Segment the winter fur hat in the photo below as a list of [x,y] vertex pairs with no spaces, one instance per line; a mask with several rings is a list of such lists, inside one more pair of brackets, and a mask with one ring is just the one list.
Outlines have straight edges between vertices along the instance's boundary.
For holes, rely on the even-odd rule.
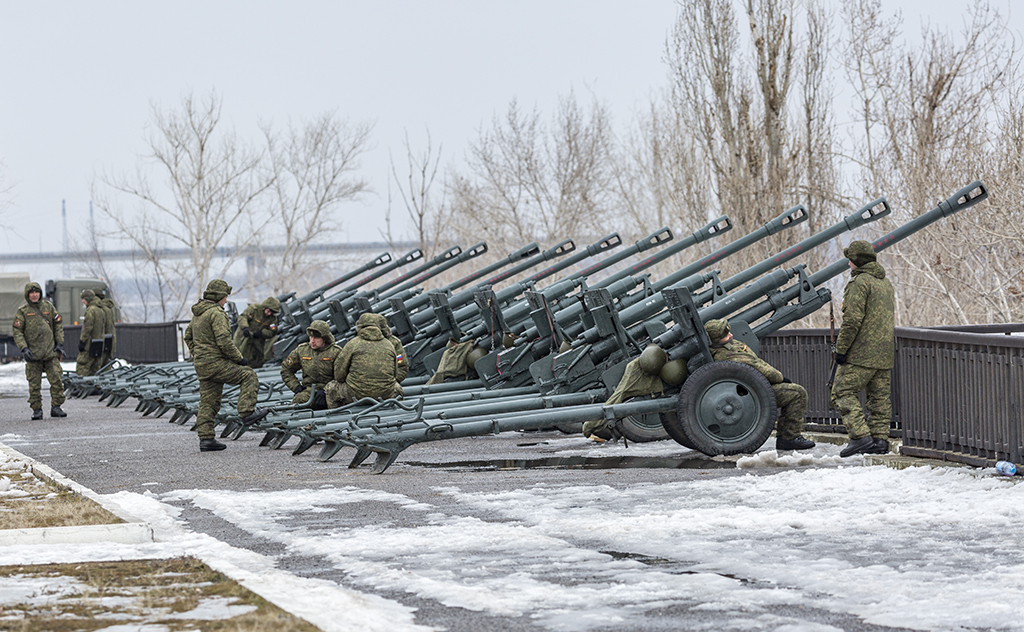
[[876,261],[877,256],[873,248],[869,242],[862,240],[857,240],[852,242],[848,247],[844,249],[844,256],[859,267],[870,262]]

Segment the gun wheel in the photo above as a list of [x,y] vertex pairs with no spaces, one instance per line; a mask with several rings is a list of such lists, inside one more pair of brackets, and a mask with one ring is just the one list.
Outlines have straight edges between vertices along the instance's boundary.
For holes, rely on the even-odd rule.
[[667,435],[676,442],[685,447],[692,450],[698,450],[687,435],[685,435],[678,421],[678,414],[674,411],[659,413],[659,419]]
[[[618,420],[618,428],[627,440],[638,443],[664,440],[670,438],[663,426],[659,413],[648,413],[650,414],[634,415],[624,417]],[[642,398],[634,398],[627,401],[634,401],[638,399],[650,399],[646,397]]]
[[[707,455],[728,455],[753,452],[763,445],[773,430],[778,414],[775,394],[766,378],[753,367],[732,361],[717,361],[702,366],[691,374],[684,383],[679,397],[676,418],[676,435],[686,438],[693,444],[693,448]],[[673,436],[680,444],[687,445]]]

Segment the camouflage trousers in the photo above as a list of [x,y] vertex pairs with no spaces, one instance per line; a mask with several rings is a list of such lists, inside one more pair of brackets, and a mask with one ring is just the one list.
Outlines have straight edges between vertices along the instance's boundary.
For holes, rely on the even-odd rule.
[[44,372],[50,385],[50,406],[60,406],[66,401],[62,379],[62,370],[59,360],[56,356],[48,360],[25,362],[25,373],[29,387],[29,395],[28,402],[33,411],[42,409],[42,376]]
[[[888,438],[892,413],[891,398],[891,370],[867,368],[847,363],[839,366],[831,394],[833,407],[840,412],[850,438],[855,439],[870,435],[876,438]],[[869,414],[867,418],[857,396],[862,389],[866,395],[866,407]]]
[[102,366],[102,357],[91,357],[87,349],[79,353],[76,359],[76,374],[82,376],[88,376],[95,375]]
[[352,403],[361,399],[368,397],[379,400],[390,399],[399,399],[403,397],[404,392],[401,386],[396,382],[389,391],[382,393],[366,393],[358,391],[347,383],[339,383],[333,380],[325,386],[328,408],[335,408]]
[[801,385],[793,383],[779,383],[772,386],[780,412],[776,425],[776,431],[779,438],[790,440],[802,434],[804,417],[808,402],[807,390]]
[[235,364],[226,360],[218,360],[195,366],[199,379],[199,390],[200,398],[197,415],[196,430],[200,439],[211,439],[215,437],[215,418],[221,407],[224,384],[240,385],[237,407],[239,415],[243,417],[252,413],[255,409],[258,386],[258,380],[255,373],[251,368]]

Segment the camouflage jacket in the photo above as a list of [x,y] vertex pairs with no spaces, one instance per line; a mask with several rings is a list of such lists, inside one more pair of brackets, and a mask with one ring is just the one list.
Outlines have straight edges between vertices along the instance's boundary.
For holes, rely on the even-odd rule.
[[99,305],[103,311],[104,315],[104,329],[105,335],[113,336],[115,328],[115,313],[113,299],[105,298],[99,300]]
[[91,340],[103,340],[106,328],[106,315],[101,304],[101,299],[94,298],[88,302],[83,318],[83,323],[80,335],[80,340],[86,342],[87,346]]
[[847,362],[862,367],[880,369],[892,369],[894,362],[894,289],[885,276],[884,268],[876,262],[870,262],[853,270],[850,281],[845,288],[842,310],[842,325],[836,341],[836,353],[847,354]]
[[50,302],[42,298],[36,303],[28,302],[28,295],[31,290],[42,292],[38,283],[29,283],[25,289],[26,304],[19,308],[13,320],[13,338],[19,349],[28,348],[36,360],[48,360],[56,356],[55,346],[64,344],[63,319]]
[[390,326],[385,316],[378,314],[376,320],[383,336],[391,342],[395,349],[396,361],[396,381],[401,384],[407,376],[409,371],[408,361],[405,355],[404,345],[397,336],[392,335]]
[[772,385],[781,383],[784,378],[783,374],[767,362],[761,359],[745,344],[733,338],[724,344],[715,342],[710,348],[714,361],[726,360],[738,362],[749,365],[763,374]]
[[384,337],[379,327],[375,325],[357,327],[357,336],[346,343],[334,366],[334,379],[339,383],[346,383],[352,391],[355,399],[365,396],[377,398],[389,396],[393,392],[396,382],[396,350],[392,343]]
[[328,326],[325,331],[320,331],[326,344],[320,350],[314,350],[308,342],[301,344],[288,355],[281,365],[280,374],[286,386],[294,392],[300,387],[300,382],[296,375],[301,369],[302,375],[301,386],[305,388],[314,385],[324,386],[334,378],[335,363],[342,352],[341,348],[334,344],[334,338]]
[[[268,342],[273,340],[277,335],[277,327],[278,321],[277,314],[264,315],[265,304],[261,303],[248,305],[244,311],[238,316],[237,324],[233,340],[235,345],[245,354],[245,347],[254,344],[263,349],[269,347]],[[255,340],[246,337],[242,334],[245,328],[249,328],[251,335],[259,332],[260,338]]]
[[217,302],[203,299],[192,306],[193,317],[184,334],[184,339],[197,366],[221,359],[236,363],[242,360],[242,356],[231,340],[230,324],[227,314]]

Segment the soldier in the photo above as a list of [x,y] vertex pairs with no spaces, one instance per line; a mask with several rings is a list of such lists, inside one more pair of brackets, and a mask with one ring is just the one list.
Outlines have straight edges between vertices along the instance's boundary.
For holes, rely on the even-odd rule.
[[13,337],[25,360],[25,372],[29,387],[29,403],[32,410],[32,420],[39,420],[43,418],[41,387],[42,375],[45,371],[50,388],[51,417],[67,417],[61,406],[65,400],[60,362],[63,358],[64,331],[61,316],[50,302],[42,298],[42,288],[38,283],[30,282],[25,287],[26,304],[17,310],[13,323]]
[[93,291],[100,301],[99,304],[104,314],[104,338],[103,350],[99,364],[101,368],[105,366],[112,360],[115,341],[115,329],[116,319],[113,301],[105,296],[105,292],[103,288],[95,288]]
[[[334,338],[329,325],[324,320],[314,320],[306,330],[309,341],[301,344],[291,352],[281,365],[280,373],[285,385],[295,393],[292,402],[296,404],[306,403],[312,399],[312,409],[319,410],[327,408],[326,385],[334,379],[334,366],[337,359],[342,354],[342,349],[334,344]],[[295,375],[300,369],[302,373],[301,383]]]
[[[888,436],[891,417],[891,369],[894,363],[894,289],[885,276],[885,270],[877,261],[876,253],[868,241],[858,240],[851,243],[844,251],[852,271],[851,278],[844,291],[842,325],[837,339],[835,360],[838,368],[831,394],[834,407],[840,411],[850,439],[849,443],[839,454],[844,457],[860,454],[884,454],[889,452]],[[867,420],[857,396],[863,389],[866,393]]]
[[396,360],[396,382],[401,384],[407,376],[409,369],[408,362],[405,356],[404,347],[400,339],[393,335],[389,324],[385,316],[378,314],[374,314],[375,319],[378,327],[381,330],[383,337],[389,340],[395,348]]
[[104,341],[105,327],[105,314],[93,290],[85,288],[80,296],[83,303],[86,307],[78,346],[79,351],[76,361],[76,374],[83,376],[90,376],[96,374],[101,366],[101,359]]
[[234,343],[253,368],[261,368],[265,362],[273,357],[273,345],[277,338],[277,316],[280,311],[280,301],[273,297],[269,297],[262,303],[249,305],[238,318],[234,339]]
[[368,397],[380,400],[401,397],[403,393],[401,387],[396,381],[398,360],[395,347],[383,334],[379,326],[378,315],[368,312],[361,315],[356,324],[357,336],[346,343],[334,366],[334,379],[326,387],[328,406],[332,408]]
[[193,316],[184,334],[184,339],[190,351],[199,381],[200,397],[196,426],[202,452],[223,450],[227,446],[215,440],[214,419],[220,410],[224,384],[240,384],[237,407],[242,424],[247,426],[257,422],[266,416],[269,411],[265,409],[255,409],[258,381],[254,371],[232,342],[228,317],[223,308],[232,287],[220,279],[214,279],[209,282],[201,300],[191,307]]
[[815,447],[815,442],[802,436],[803,422],[808,400],[807,392],[801,385],[793,383],[780,372],[765,361],[760,359],[747,345],[733,338],[727,320],[716,319],[706,322],[705,328],[712,343],[710,350],[715,361],[724,360],[734,361],[749,365],[763,374],[770,383],[775,394],[777,404],[781,410],[776,426],[776,450],[805,450]]

